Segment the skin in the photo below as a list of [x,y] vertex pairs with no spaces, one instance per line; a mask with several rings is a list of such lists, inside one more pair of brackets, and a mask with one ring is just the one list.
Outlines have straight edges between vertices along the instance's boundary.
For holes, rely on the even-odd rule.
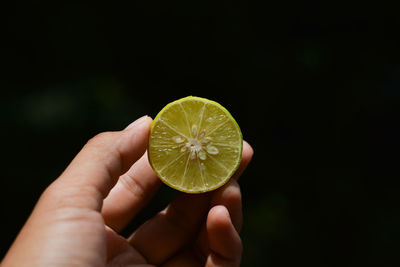
[[2,266],[183,266],[240,266],[242,246],[239,234],[242,224],[241,195],[239,186],[236,181],[249,163],[254,151],[245,141],[241,165],[230,182],[217,190],[208,193],[192,195],[182,193],[163,210],[139,227],[127,238],[118,234],[152,198],[157,191],[161,183],[149,165],[145,152],[148,141],[151,118],[146,116],[137,120],[121,131],[101,133],[90,140],[77,155],[63,173],[42,194],[32,213],[3,260]]

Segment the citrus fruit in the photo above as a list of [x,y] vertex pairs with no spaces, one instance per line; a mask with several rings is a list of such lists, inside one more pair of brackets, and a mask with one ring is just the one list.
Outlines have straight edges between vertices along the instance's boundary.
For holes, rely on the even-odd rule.
[[204,98],[189,96],[170,103],[163,108],[155,118],[152,124],[149,140],[148,155],[151,166],[157,175],[164,183],[177,190],[189,193],[200,193],[213,190],[225,184],[240,165],[243,143],[242,134],[238,125],[229,112],[218,103]]

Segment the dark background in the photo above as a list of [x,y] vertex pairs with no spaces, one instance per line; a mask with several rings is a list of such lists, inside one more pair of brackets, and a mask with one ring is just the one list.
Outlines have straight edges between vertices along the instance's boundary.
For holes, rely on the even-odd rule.
[[[128,6],[112,2],[106,4],[56,1],[34,1],[26,3],[16,1],[1,11],[3,19],[1,62],[3,69],[1,83],[1,198],[1,257],[5,253],[26,219],[43,189],[58,176],[89,138],[102,131],[121,129],[145,113],[153,117],[170,101],[189,95],[202,96],[219,102],[229,110],[240,125],[245,139],[254,147],[255,153],[252,163],[240,181],[243,193],[245,223],[242,233],[244,245],[243,266],[396,266],[400,263],[398,253],[400,236],[399,193],[399,157],[400,51],[398,9],[394,6],[385,6],[333,3],[322,5],[299,3],[264,3],[245,1],[137,1]],[[131,228],[166,205],[176,192],[163,186],[160,193]]]

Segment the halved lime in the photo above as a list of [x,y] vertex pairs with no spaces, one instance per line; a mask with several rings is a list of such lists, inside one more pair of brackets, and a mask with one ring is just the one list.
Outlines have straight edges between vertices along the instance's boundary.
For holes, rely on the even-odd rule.
[[240,164],[243,144],[242,134],[238,125],[229,112],[222,106],[216,102],[204,98],[189,96],[170,103],[161,110],[152,123],[148,151],[149,161],[154,171],[164,183],[177,190],[189,193],[200,193],[213,190],[225,184],[234,173]]

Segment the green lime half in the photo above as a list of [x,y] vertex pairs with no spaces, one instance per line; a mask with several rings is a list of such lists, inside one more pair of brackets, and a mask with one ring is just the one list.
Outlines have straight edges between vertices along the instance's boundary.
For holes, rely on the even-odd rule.
[[204,98],[189,96],[170,103],[161,110],[152,123],[148,151],[149,161],[154,171],[163,182],[173,188],[188,193],[201,193],[216,189],[227,182],[237,169],[241,161],[243,142],[241,130],[231,114],[222,106],[216,102]]

